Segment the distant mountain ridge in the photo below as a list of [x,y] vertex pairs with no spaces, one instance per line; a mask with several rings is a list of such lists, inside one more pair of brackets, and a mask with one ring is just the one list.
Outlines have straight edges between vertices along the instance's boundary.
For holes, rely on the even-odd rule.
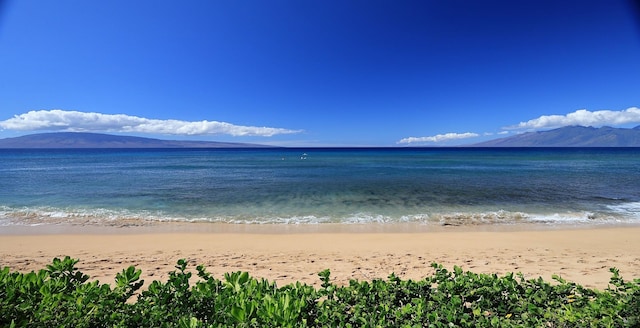
[[[42,133],[10,138],[0,139],[0,149],[23,149],[88,148],[229,148],[275,148],[273,146],[245,143],[238,143],[203,141],[164,140],[151,138],[94,133],[72,132],[56,132],[54,133]],[[640,147],[640,126],[628,128],[568,126],[546,131],[528,132],[504,138],[496,139],[469,145],[464,147]]]
[[468,146],[475,147],[640,147],[640,125],[633,128],[615,128],[606,126],[600,128],[580,126],[569,126],[546,131],[528,132],[505,138],[497,139],[475,144]]
[[162,140],[150,138],[93,133],[71,132],[57,132],[55,133],[43,133],[11,138],[0,139],[0,148],[8,149],[6,148],[17,149],[21,148],[35,149],[40,148],[44,149],[67,148],[173,148],[262,148],[273,147],[257,144],[197,141]]

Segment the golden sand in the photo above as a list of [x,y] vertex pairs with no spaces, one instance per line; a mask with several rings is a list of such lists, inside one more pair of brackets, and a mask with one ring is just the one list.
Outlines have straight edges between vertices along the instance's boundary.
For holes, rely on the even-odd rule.
[[17,233],[0,231],[0,267],[8,266],[14,270],[27,271],[42,269],[55,257],[69,256],[80,259],[77,268],[103,283],[112,283],[116,273],[131,265],[141,268],[147,285],[153,280],[165,281],[179,258],[186,258],[191,265],[204,264],[214,276],[221,277],[224,272],[246,271],[255,277],[268,279],[282,285],[297,281],[319,285],[318,272],[329,268],[336,283],[345,284],[350,279],[368,280],[387,277],[392,272],[404,279],[420,279],[432,273],[431,262],[437,262],[450,269],[455,265],[477,273],[494,273],[521,272],[528,278],[542,277],[549,281],[553,273],[588,287],[602,289],[607,287],[610,276],[609,267],[618,267],[624,279],[640,278],[640,227],[624,227],[565,229],[545,229],[522,231],[481,231],[477,229],[442,229],[432,232],[393,227],[327,228],[256,227],[228,228],[212,225],[193,225],[188,229],[146,229],[132,228],[102,229],[76,228],[68,230],[57,228],[44,233],[42,228],[33,233],[27,228]]

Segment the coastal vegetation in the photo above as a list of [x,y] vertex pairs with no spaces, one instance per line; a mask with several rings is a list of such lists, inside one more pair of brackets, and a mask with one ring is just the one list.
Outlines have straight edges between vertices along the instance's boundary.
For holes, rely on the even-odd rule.
[[0,326],[5,327],[303,327],[640,327],[640,279],[625,281],[613,267],[609,287],[604,290],[589,289],[555,276],[551,282],[541,279],[525,279],[521,274],[491,275],[467,272],[456,266],[452,271],[433,263],[434,274],[418,281],[401,279],[393,274],[386,279],[367,281],[352,280],[347,286],[332,283],[329,269],[319,273],[320,287],[298,283],[281,286],[263,279],[252,278],[247,272],[227,273],[217,279],[202,266],[188,269],[186,260],[180,260],[166,282],[154,281],[144,288],[140,270],[132,266],[117,274],[113,285],[93,281],[75,267],[79,260],[67,257],[63,259],[56,258],[45,269],[28,273],[16,272],[7,267],[0,270]]

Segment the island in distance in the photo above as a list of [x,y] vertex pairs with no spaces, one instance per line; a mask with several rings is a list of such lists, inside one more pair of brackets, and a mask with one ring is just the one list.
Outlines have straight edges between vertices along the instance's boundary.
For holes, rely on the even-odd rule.
[[[10,138],[0,139],[0,149],[26,149],[111,148],[247,148],[277,148],[273,146],[245,143],[238,143],[203,141],[166,140],[140,137],[78,132],[57,132],[53,133],[42,133]],[[640,147],[640,126],[629,128],[569,126],[546,131],[529,132],[507,137],[464,146],[462,147]]]
[[600,128],[580,126],[568,126],[546,131],[528,132],[504,138],[491,140],[485,142],[469,145],[469,147],[640,147],[640,125],[633,128],[626,128],[600,127]]
[[268,146],[256,144],[242,143],[235,143],[204,141],[195,141],[163,140],[150,138],[127,136],[93,133],[71,132],[57,132],[53,133],[42,133],[10,138],[0,139],[0,148],[7,149],[39,149],[74,148],[145,148],[268,148],[274,146]]

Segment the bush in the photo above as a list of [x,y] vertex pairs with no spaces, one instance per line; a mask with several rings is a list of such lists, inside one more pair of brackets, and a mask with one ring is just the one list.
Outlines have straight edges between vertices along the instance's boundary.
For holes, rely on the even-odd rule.
[[500,276],[465,272],[457,266],[451,272],[434,263],[435,274],[420,281],[403,280],[392,274],[386,280],[358,281],[352,279],[347,287],[332,284],[329,269],[318,274],[322,283],[320,288],[298,283],[278,287],[266,280],[251,278],[247,272],[226,273],[222,279],[216,279],[201,266],[196,267],[198,279],[192,284],[192,273],[187,272],[186,260],[180,260],[166,282],[153,281],[146,290],[140,291],[144,281],[139,280],[141,271],[131,266],[116,275],[114,287],[94,281],[88,283],[89,277],[74,268],[78,260],[67,257],[62,260],[57,258],[45,269],[28,273],[13,272],[8,268],[0,269],[0,327],[201,327],[503,327],[640,327],[640,278],[626,283],[614,267],[609,287],[605,291],[592,290],[556,277],[552,283],[539,279],[525,280],[521,274]]

